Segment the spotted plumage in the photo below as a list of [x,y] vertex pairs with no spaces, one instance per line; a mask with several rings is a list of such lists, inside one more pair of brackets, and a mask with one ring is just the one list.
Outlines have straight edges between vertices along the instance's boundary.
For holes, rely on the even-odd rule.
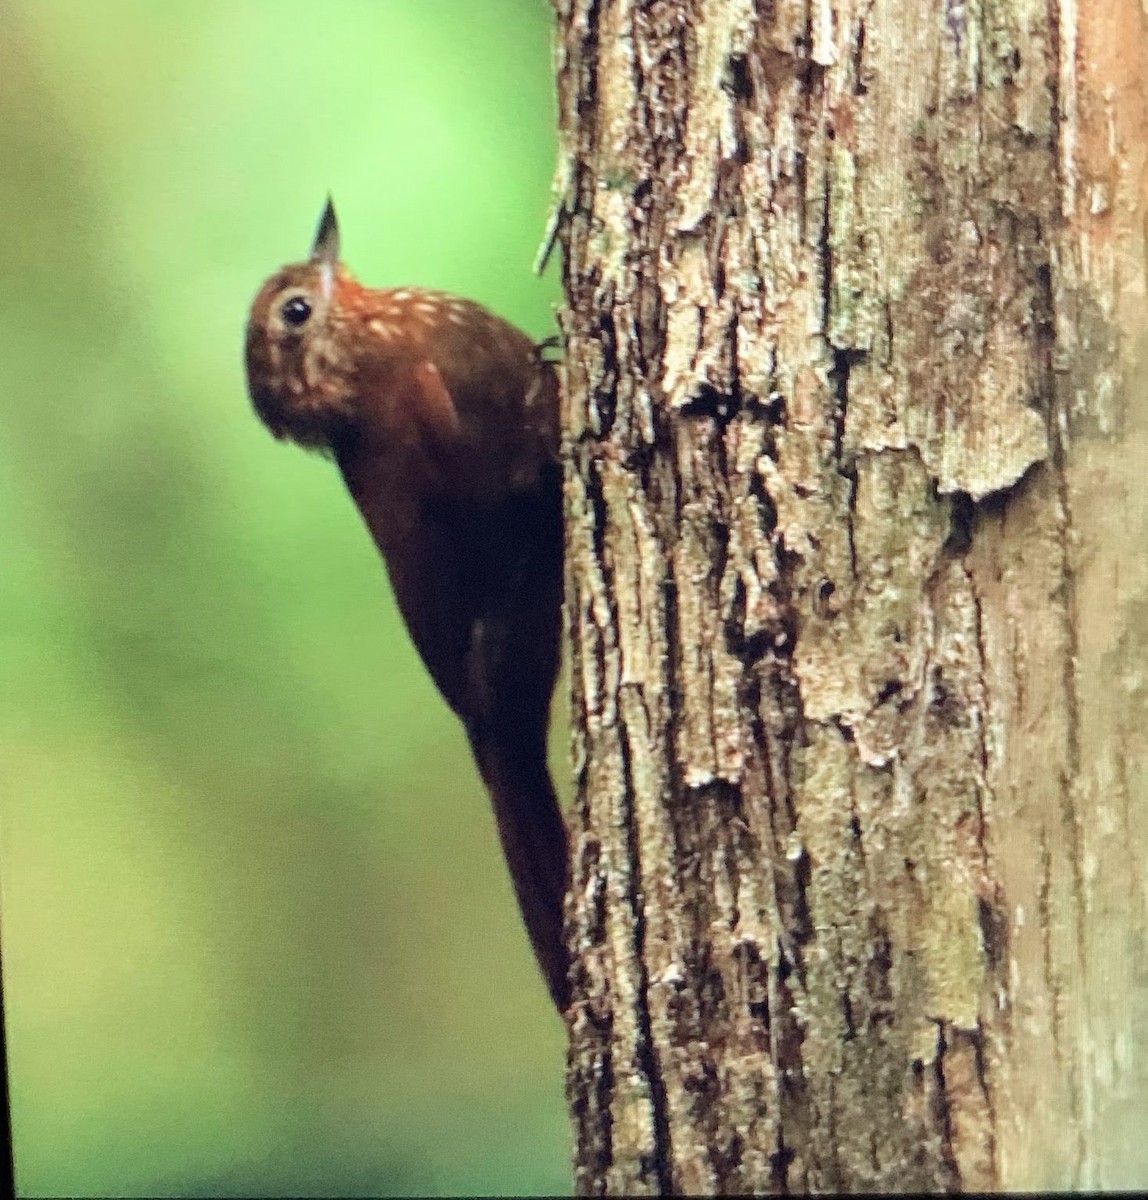
[[331,454],[384,559],[407,628],[438,689],[463,723],[493,803],[500,835],[525,922],[552,996],[561,1010],[568,1004],[567,961],[562,934],[562,910],[568,870],[566,834],[546,764],[546,737],[550,702],[558,665],[562,582],[561,482],[559,469],[557,381],[553,367],[527,335],[472,301],[421,288],[371,289],[359,284],[340,263],[334,209],[327,205],[310,261],[286,266],[266,281],[253,302],[246,338],[247,383],[256,411],[274,436]]

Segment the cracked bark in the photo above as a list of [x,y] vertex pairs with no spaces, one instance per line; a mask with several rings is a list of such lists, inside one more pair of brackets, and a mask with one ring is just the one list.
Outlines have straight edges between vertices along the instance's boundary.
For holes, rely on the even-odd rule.
[[1142,1124],[1148,1097],[1148,810],[1144,764],[1148,701],[1145,271],[1148,40],[1137,0],[1077,8],[1076,0],[556,0],[560,131],[557,228],[565,251],[565,438],[576,802],[569,934],[576,964],[568,1079],[580,1193],[1131,1187],[1148,1179]]

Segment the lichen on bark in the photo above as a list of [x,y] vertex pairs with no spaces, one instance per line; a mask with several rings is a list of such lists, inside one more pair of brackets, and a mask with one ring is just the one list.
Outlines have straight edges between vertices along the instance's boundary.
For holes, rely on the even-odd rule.
[[[1134,0],[1085,16],[1068,0],[930,4],[895,0],[556,0],[560,136],[558,231],[564,247],[568,582],[577,794],[570,932],[576,962],[569,1079],[579,1191],[600,1193],[1041,1187],[1126,1182],[1136,1153],[1112,1156],[1105,1131],[1148,1078],[1129,1013],[1148,1009],[1134,966],[1118,965],[1125,1012],[1103,993],[1096,904],[1116,902],[1109,866],[1134,901],[1121,926],[1127,939],[1146,936],[1143,734],[1126,712],[1143,710],[1148,579],[1101,494],[1142,534],[1148,514],[1134,487],[1143,340],[1134,336],[1145,265],[1143,19]],[[1107,671],[1127,703],[1115,705],[1088,671]]]

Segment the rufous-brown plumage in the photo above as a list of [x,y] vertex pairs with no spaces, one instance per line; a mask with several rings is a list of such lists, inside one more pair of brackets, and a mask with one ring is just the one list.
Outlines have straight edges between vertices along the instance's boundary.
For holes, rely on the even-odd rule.
[[386,565],[404,622],[439,691],[462,722],[494,807],[500,837],[533,948],[558,1009],[568,1004],[567,959],[561,929],[568,870],[566,832],[545,759],[549,709],[559,662],[562,583],[561,479],[558,461],[558,395],[555,368],[527,335],[475,302],[417,288],[375,289],[362,286],[341,266],[335,209],[327,202],[310,260],[284,267],[265,282],[253,302],[246,334],[247,380],[255,410],[274,436],[331,453]]

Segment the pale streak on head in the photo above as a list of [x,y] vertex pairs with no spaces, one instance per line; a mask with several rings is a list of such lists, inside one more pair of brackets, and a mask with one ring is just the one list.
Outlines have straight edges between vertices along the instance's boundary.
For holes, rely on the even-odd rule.
[[411,293],[409,289],[402,289],[391,293],[391,299],[402,302],[411,299]]
[[389,340],[393,338],[395,334],[394,329],[382,320],[376,318],[368,321],[368,327],[371,332],[384,339]]

